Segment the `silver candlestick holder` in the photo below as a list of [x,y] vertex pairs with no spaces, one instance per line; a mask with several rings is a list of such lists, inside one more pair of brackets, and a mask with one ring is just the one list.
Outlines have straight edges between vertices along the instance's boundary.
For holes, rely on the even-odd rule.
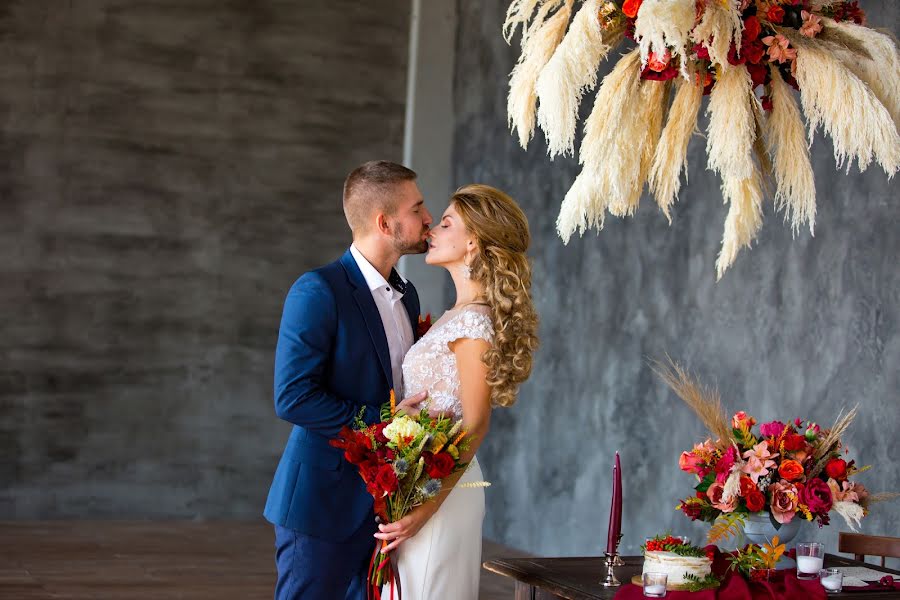
[[620,566],[624,566],[625,562],[621,558],[618,552],[618,547],[623,534],[619,534],[616,543],[614,554],[605,553],[606,575],[604,579],[600,583],[605,587],[616,587],[621,585],[621,583],[616,577],[614,571],[614,567]]

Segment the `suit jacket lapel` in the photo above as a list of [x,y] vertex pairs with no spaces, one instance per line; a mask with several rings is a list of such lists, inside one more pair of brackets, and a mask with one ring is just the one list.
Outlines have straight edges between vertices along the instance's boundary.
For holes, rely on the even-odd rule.
[[353,294],[354,298],[358,305],[366,324],[380,363],[389,385],[393,389],[392,368],[387,340],[380,314],[366,282],[349,249],[342,257],[341,262],[348,276],[349,281],[355,286]]

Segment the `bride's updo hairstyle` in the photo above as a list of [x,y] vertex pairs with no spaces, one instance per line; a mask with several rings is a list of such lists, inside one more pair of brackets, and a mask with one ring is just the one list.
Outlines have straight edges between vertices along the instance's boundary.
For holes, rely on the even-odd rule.
[[531,268],[526,253],[530,243],[530,233],[526,216],[513,199],[503,192],[487,185],[473,184],[458,189],[450,199],[468,231],[476,238],[479,252],[470,264],[471,278],[484,286],[486,298],[491,310],[491,318],[495,334],[492,346],[481,358],[488,368],[487,382],[492,388],[491,400],[494,406],[511,406],[515,401],[519,385],[528,378],[532,370],[533,354],[538,345],[537,332],[538,319],[530,296]]

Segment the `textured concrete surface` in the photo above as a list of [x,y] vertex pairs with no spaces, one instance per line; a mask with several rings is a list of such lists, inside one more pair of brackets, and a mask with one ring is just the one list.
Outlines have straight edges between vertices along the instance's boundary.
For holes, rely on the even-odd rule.
[[[604,231],[563,245],[554,232],[559,205],[578,170],[574,160],[548,160],[542,134],[525,153],[507,131],[505,110],[506,82],[519,48],[506,46],[500,35],[506,0],[461,0],[456,66],[455,184],[483,182],[508,190],[525,208],[533,230],[534,294],[542,320],[540,349],[533,374],[513,409],[497,411],[480,457],[489,481],[486,536],[540,555],[597,555],[605,546],[613,453],[620,449],[624,473],[624,551],[634,554],[645,537],[668,529],[701,540],[707,527],[693,524],[674,510],[679,498],[691,494],[691,477],[678,471],[677,455],[704,436],[703,428],[683,404],[649,370],[646,360],[670,354],[719,387],[728,410],[748,409],[760,420],[801,416],[829,424],[840,408],[860,404],[861,413],[845,439],[857,461],[875,466],[858,479],[872,490],[900,490],[897,431],[900,420],[900,270],[896,267],[900,249],[900,188],[874,167],[864,174],[836,172],[829,141],[818,138],[813,147],[819,211],[815,238],[803,231],[795,238],[770,203],[765,208],[765,225],[753,250],[743,252],[722,282],[716,284],[714,265],[726,213],[714,175],[706,169],[703,138],[695,137],[691,143],[689,185],[682,190],[671,227],[648,197],[633,219],[608,218]],[[879,505],[864,523],[862,532],[900,536],[900,503]],[[872,23],[900,31],[900,8],[895,3],[865,3]],[[835,552],[838,530],[847,529],[840,517],[824,531],[808,524],[798,537],[822,539]]]
[[341,185],[348,170],[366,159],[401,159],[409,20],[409,0],[303,2],[190,0],[49,2],[21,0],[0,5],[0,278],[0,517],[9,519],[79,517],[227,517],[259,515],[289,427],[274,417],[271,401],[272,358],[283,295],[299,273],[338,257],[350,240],[341,209]]

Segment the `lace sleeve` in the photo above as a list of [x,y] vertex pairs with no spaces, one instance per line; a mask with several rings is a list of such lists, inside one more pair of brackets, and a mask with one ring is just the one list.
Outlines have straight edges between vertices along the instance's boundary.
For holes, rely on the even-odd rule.
[[472,339],[482,339],[490,343],[493,341],[494,331],[490,316],[484,313],[469,310],[461,313],[447,323],[441,332],[442,336],[442,342],[448,344],[459,339],[467,338]]

